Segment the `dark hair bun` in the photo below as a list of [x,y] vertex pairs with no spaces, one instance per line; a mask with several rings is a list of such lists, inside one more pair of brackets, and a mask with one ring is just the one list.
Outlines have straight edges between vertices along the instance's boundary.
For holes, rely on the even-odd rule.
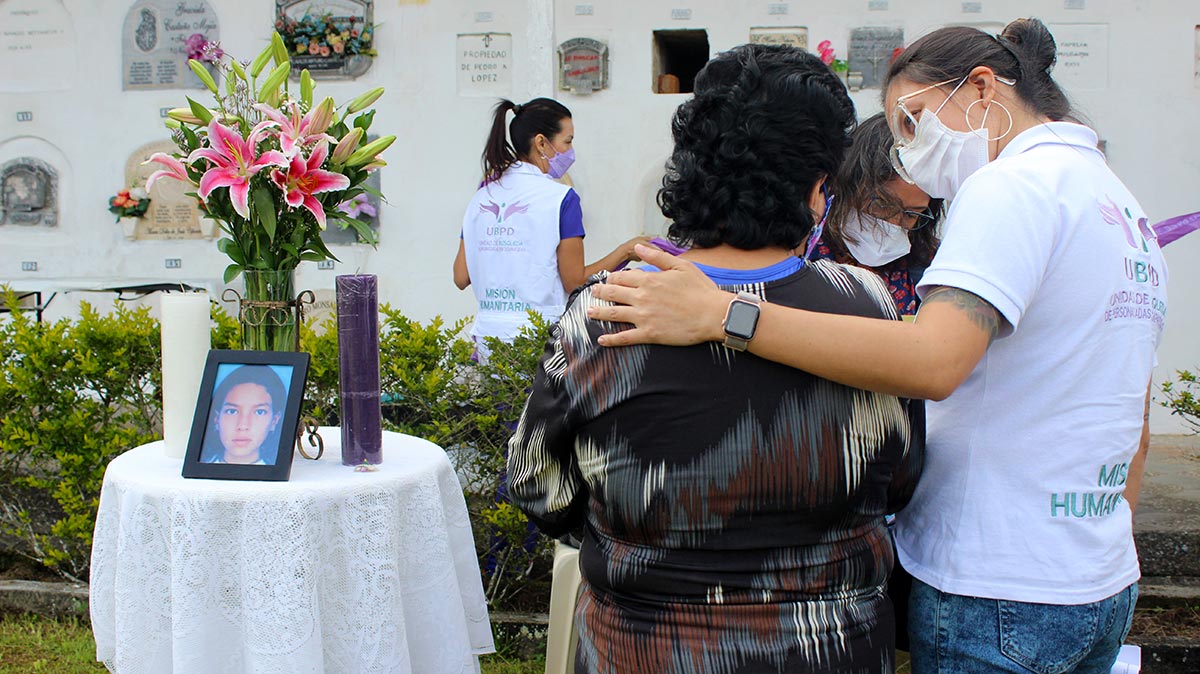
[[1015,47],[1035,72],[1049,73],[1056,61],[1057,47],[1051,32],[1041,20],[1034,18],[1020,18],[1009,23],[1003,31],[1001,37]]

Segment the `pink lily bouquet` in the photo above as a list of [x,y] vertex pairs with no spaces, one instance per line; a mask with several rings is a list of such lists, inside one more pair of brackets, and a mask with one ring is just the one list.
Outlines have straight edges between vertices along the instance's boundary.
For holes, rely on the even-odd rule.
[[[364,143],[375,113],[370,107],[383,93],[383,87],[375,88],[339,107],[328,97],[314,104],[313,80],[306,69],[301,74],[297,96],[289,90],[289,52],[276,32],[270,45],[249,65],[227,57],[214,42],[205,45],[206,58],[189,60],[190,67],[214,95],[215,109],[188,98],[188,107],[169,110],[167,123],[181,152],[155,154],[148,160],[164,167],[150,175],[145,187],[148,191],[158,179],[171,178],[195,185],[200,209],[219,224],[225,235],[217,245],[232,261],[223,274],[227,284],[243,271],[292,271],[302,262],[336,259],[322,241],[322,233],[331,218],[353,228],[362,240],[375,245],[377,241],[370,226],[337,206],[367,193],[383,197],[365,183],[370,172],[387,164],[379,155],[395,141],[395,135]],[[224,87],[219,87],[204,63],[213,63],[224,79]],[[259,77],[273,59],[275,65],[264,78]]]

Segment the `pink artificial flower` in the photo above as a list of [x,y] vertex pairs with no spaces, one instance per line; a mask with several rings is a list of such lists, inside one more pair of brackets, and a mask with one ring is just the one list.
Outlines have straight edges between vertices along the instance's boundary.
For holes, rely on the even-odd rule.
[[350,183],[349,178],[340,174],[319,169],[328,156],[328,142],[322,139],[314,148],[306,162],[300,152],[293,155],[286,171],[272,170],[270,178],[285,195],[285,200],[289,207],[295,208],[302,205],[311,212],[322,230],[326,229],[326,217],[323,206],[313,195],[319,193],[346,189]]
[[170,155],[161,153],[154,153],[145,163],[157,163],[167,167],[152,173],[147,179],[145,188],[148,192],[160,178],[166,177],[190,183],[192,182],[187,173],[186,166],[178,159]]
[[817,47],[819,52],[823,52],[832,49],[832,44],[830,40],[824,40],[819,43]]
[[264,104],[257,104],[252,107],[263,113],[271,122],[263,122],[279,128],[278,136],[282,152],[289,158],[298,153],[301,146],[323,139],[332,139],[324,131],[328,128],[330,120],[316,119],[320,110],[320,106],[314,107],[302,119],[298,104],[291,102],[286,116],[277,109]]
[[195,150],[187,158],[188,164],[204,158],[213,164],[201,177],[198,194],[202,201],[207,201],[207,197],[217,188],[228,187],[230,198],[236,212],[243,218],[249,219],[248,196],[250,178],[267,166],[287,166],[288,159],[282,152],[271,150],[260,155],[256,154],[258,143],[270,122],[261,123],[252,130],[249,137],[244,139],[236,132],[214,120],[208,126],[208,138],[210,146]]
[[821,52],[820,56],[820,60],[826,65],[830,65],[834,59],[834,53],[831,49],[831,51]]
[[315,41],[309,43],[309,48],[308,50],[310,55],[317,55],[320,50],[320,46]]
[[354,218],[358,218],[362,213],[372,218],[377,216],[377,209],[370,203],[368,195],[364,194],[360,194],[350,200],[345,201],[338,205],[338,210]]
[[338,54],[342,54],[345,48],[344,43],[338,42],[333,45],[333,51]]
[[330,48],[323,44],[320,48],[320,56],[330,56]]

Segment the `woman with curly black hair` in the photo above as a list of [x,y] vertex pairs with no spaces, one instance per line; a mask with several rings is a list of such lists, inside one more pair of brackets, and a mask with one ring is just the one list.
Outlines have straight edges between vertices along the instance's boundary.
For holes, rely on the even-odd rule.
[[915,289],[938,247],[937,225],[943,214],[943,199],[933,199],[918,187],[902,180],[891,165],[889,151],[894,141],[885,116],[877,114],[861,122],[851,135],[851,145],[833,182],[833,191],[838,197],[831,206],[827,225],[815,251],[816,256],[870,269],[882,278],[901,316],[915,316],[920,303]]
[[[575,615],[579,636],[576,673],[747,674],[754,672],[891,672],[893,652],[893,612],[884,589],[894,559],[883,516],[905,505],[915,485],[923,450],[921,410],[896,397],[846,387],[750,355],[742,342],[684,347],[599,348],[597,340],[629,326],[587,320],[586,309],[601,304],[592,294],[603,273],[573,295],[545,350],[523,417],[508,449],[511,499],[548,535],[583,529],[580,561],[583,580]],[[684,256],[749,307],[760,302],[896,320],[895,309],[879,279],[869,272],[823,260],[808,264],[791,252],[804,245],[829,206],[821,188],[843,158],[855,112],[842,84],[817,57],[783,46],[745,45],[717,56],[696,76],[695,95],[677,110],[672,126],[675,147],[659,198],[673,243],[692,246]]]

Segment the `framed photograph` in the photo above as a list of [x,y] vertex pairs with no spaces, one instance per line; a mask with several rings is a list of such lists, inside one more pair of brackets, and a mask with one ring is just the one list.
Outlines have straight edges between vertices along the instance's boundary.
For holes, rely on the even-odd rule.
[[309,360],[307,353],[212,350],[208,354],[183,467],[183,478],[197,478],[243,480],[285,481],[289,478]]

